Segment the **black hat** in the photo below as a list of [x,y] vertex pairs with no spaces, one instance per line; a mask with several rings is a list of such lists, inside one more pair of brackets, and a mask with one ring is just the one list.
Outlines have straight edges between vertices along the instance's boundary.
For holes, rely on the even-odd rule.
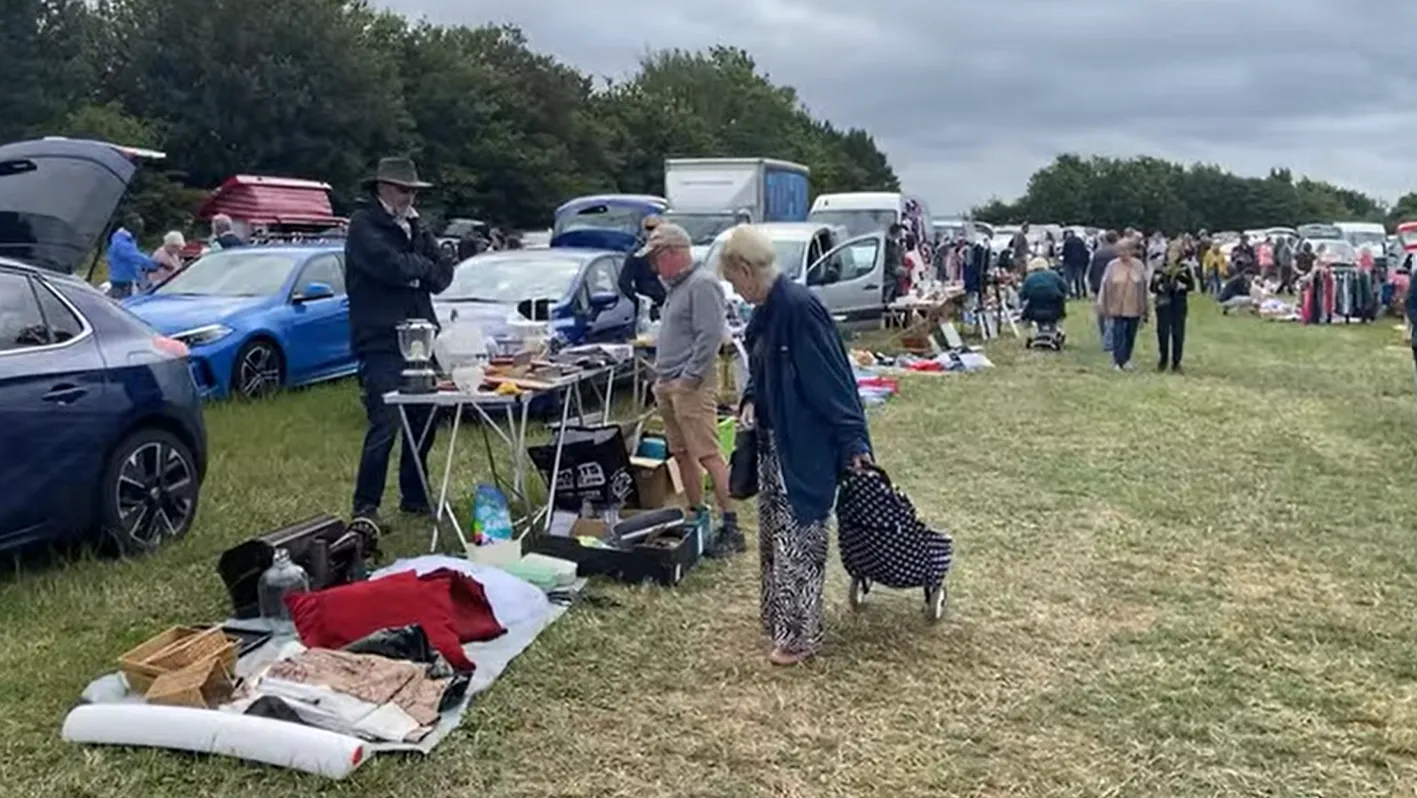
[[366,188],[370,188],[379,183],[387,183],[410,189],[431,188],[432,184],[419,180],[416,168],[412,160],[404,157],[388,157],[380,160],[373,176],[366,179],[363,184]]

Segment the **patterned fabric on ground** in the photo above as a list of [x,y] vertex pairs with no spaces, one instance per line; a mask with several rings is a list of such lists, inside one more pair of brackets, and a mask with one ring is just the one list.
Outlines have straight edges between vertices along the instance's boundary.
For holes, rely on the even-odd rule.
[[947,534],[933,530],[920,521],[912,504],[903,492],[893,486],[883,471],[875,469],[849,473],[843,481],[837,503],[839,546],[844,569],[852,576],[894,588],[935,587],[942,583],[952,564],[954,543]]
[[779,649],[798,656],[811,656],[819,651],[823,642],[822,599],[828,547],[828,528],[825,520],[809,524],[798,524],[788,502],[772,435],[763,435],[759,437],[759,492],[758,496],[761,581],[761,619],[764,631]]
[[423,725],[434,723],[438,717],[437,707],[450,680],[435,680],[427,678],[422,665],[371,655],[364,655],[324,649],[309,649],[290,659],[274,663],[267,673],[268,677],[308,685],[321,686],[375,705],[394,703]]

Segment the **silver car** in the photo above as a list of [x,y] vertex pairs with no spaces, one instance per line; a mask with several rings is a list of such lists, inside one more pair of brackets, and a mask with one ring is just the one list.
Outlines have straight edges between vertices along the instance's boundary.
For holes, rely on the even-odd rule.
[[[881,231],[844,240],[846,231],[842,227],[808,222],[804,223],[767,223],[752,225],[773,243],[779,268],[786,277],[810,287],[833,315],[849,323],[878,321],[882,313],[885,257],[885,235]],[[720,272],[718,258],[729,231],[724,231],[715,241],[703,262],[716,273]]]

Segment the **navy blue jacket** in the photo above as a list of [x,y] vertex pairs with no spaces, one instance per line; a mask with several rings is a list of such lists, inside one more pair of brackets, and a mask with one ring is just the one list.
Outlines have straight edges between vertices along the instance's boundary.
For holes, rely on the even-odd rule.
[[744,340],[750,355],[750,376],[741,401],[752,402],[761,430],[773,434],[789,504],[799,524],[824,520],[829,514],[835,498],[839,476],[847,470],[855,456],[871,453],[869,432],[854,375],[830,315],[809,288],[779,276],[763,303],[754,309]]
[[398,353],[396,326],[407,319],[423,319],[437,324],[430,295],[440,293],[450,285],[453,277],[453,264],[440,253],[436,240],[417,218],[410,220],[412,235],[406,234],[378,200],[374,199],[354,212],[349,222],[345,246],[346,282],[349,304],[349,319],[352,349],[356,357],[377,352]]
[[[1404,308],[1406,320],[1413,330],[1417,330],[1417,286],[1413,286],[1409,281],[1409,288],[1405,298]],[[1412,336],[1412,347],[1417,350],[1417,333]]]
[[1089,265],[1090,257],[1087,246],[1080,237],[1070,236],[1063,242],[1062,259],[1065,266],[1078,270],[1086,269]]
[[654,306],[662,306],[666,298],[667,290],[647,258],[638,256],[632,252],[626,256],[618,278],[618,287],[623,295],[632,300],[638,302],[637,295],[648,296]]

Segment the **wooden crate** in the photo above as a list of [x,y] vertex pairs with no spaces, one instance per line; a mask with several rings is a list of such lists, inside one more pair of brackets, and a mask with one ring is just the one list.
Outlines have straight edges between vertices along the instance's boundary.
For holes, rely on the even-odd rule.
[[197,708],[211,708],[228,699],[232,691],[232,681],[229,670],[219,655],[212,655],[197,660],[185,667],[162,674],[155,679],[145,695],[146,703],[173,706],[183,706]]

